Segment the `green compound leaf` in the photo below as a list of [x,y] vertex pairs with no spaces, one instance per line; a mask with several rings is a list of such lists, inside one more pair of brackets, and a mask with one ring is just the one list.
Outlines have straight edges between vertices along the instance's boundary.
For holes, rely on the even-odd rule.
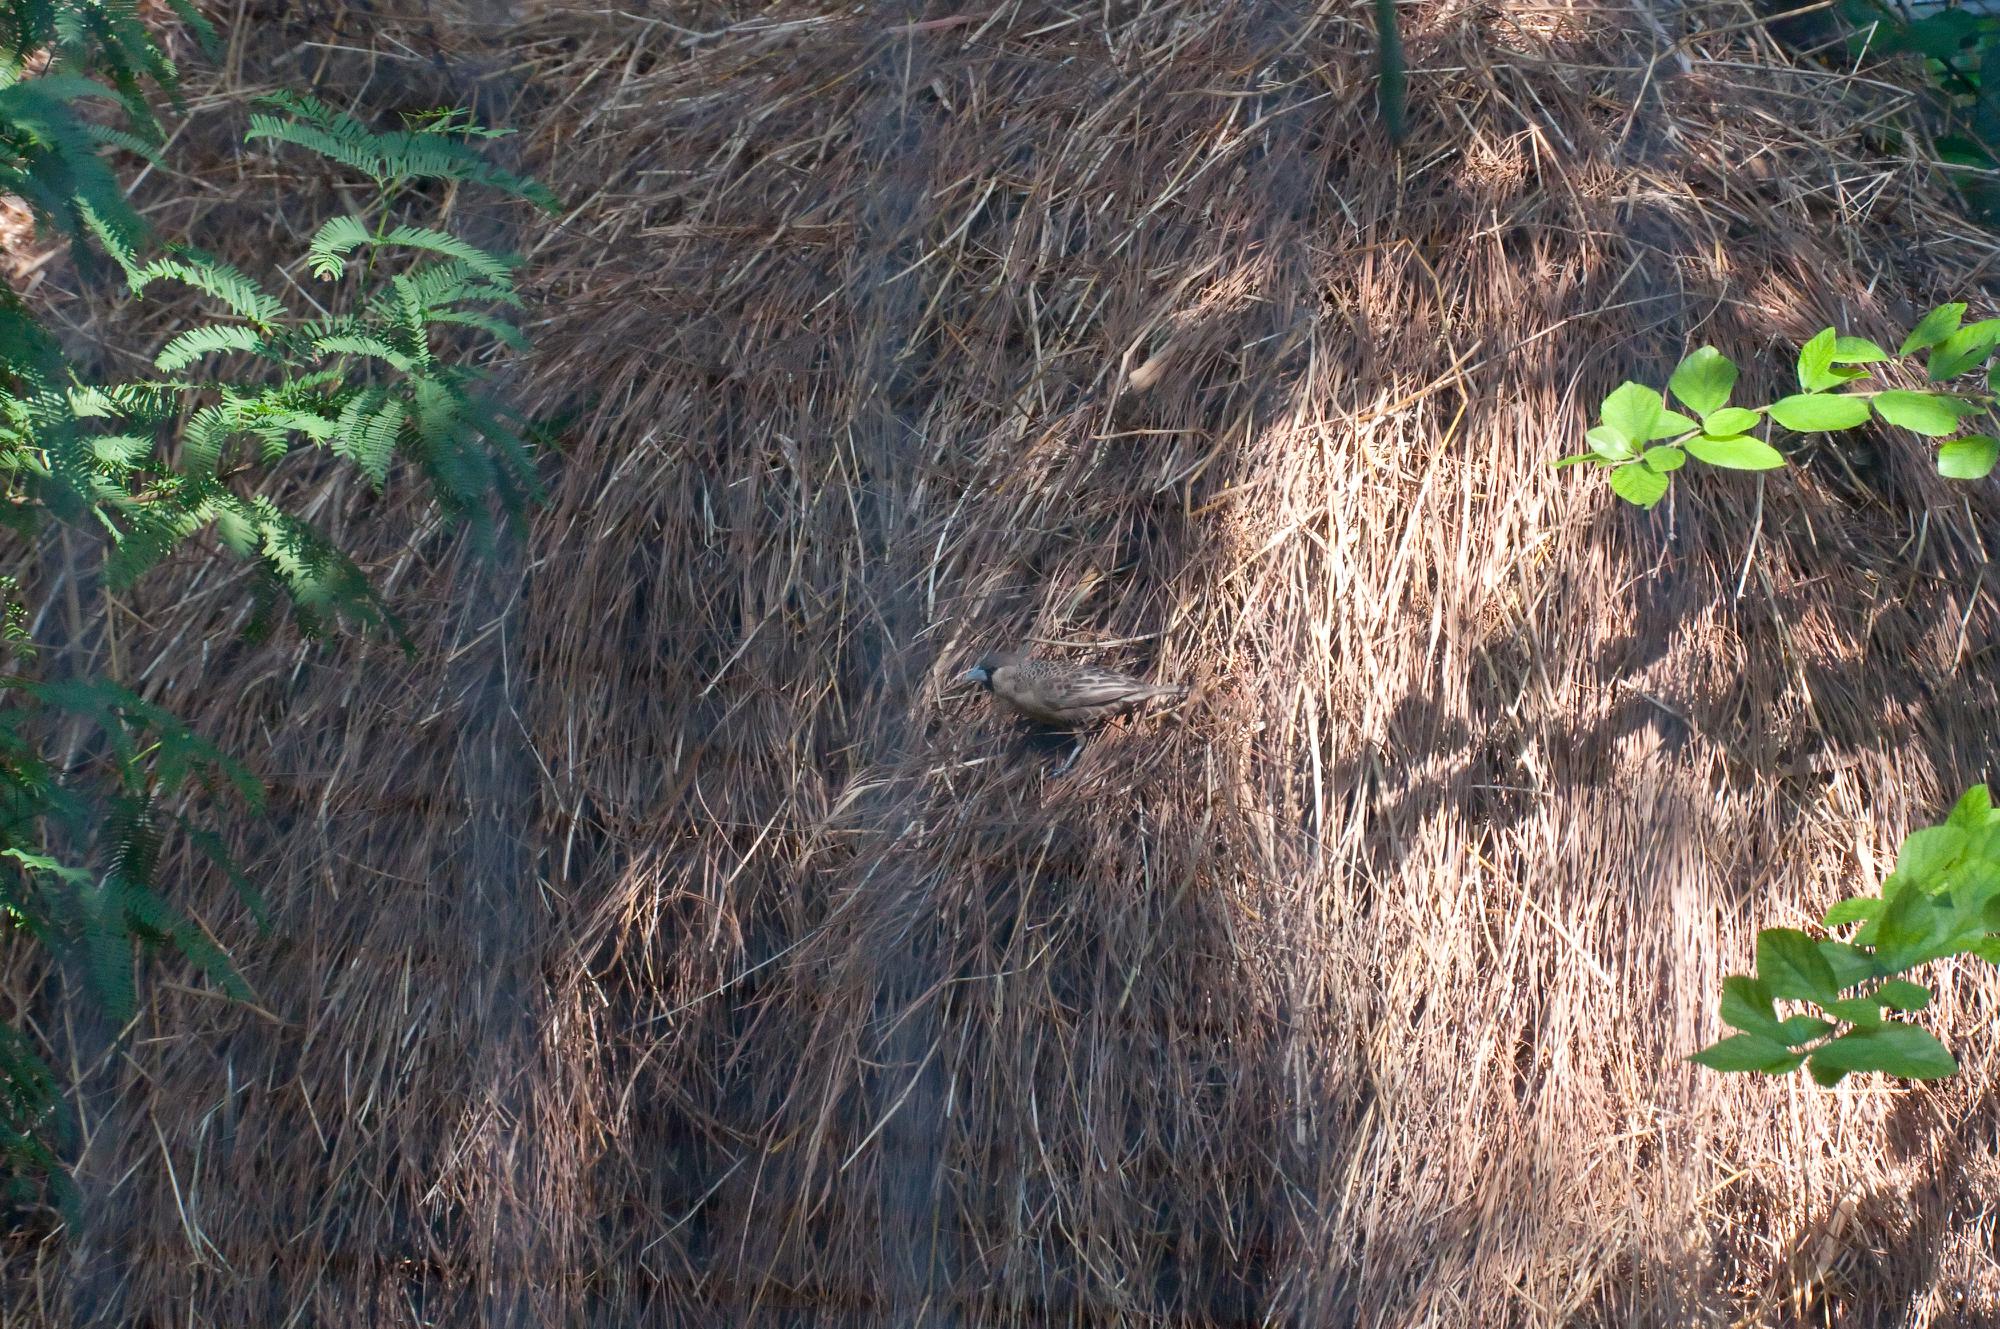
[[1616,467],[1612,470],[1609,479],[1612,488],[1620,497],[1640,507],[1649,509],[1659,502],[1668,490],[1668,478],[1640,462]]
[[1861,364],[1878,362],[1891,358],[1889,353],[1871,340],[1848,336],[1842,336],[1837,339],[1832,360],[1834,364]]
[[1798,360],[1797,375],[1801,389],[1809,393],[1836,386],[1844,379],[1831,370],[1838,336],[1832,326],[1823,329],[1801,347]]
[[1902,343],[1899,354],[1906,355],[1938,345],[1958,329],[1968,305],[1962,302],[1942,305],[1928,312]]
[[1728,469],[1749,470],[1768,470],[1783,467],[1785,462],[1784,456],[1762,441],[1742,435],[1719,439],[1704,437],[1689,440],[1683,445],[1689,454],[1710,465]]
[[1816,1050],[1811,1059],[1815,1073],[1842,1074],[1860,1071],[1876,1071],[1911,1079],[1933,1079],[1950,1075],[1958,1069],[1955,1059],[1930,1033],[1914,1025],[1887,1022],[1874,1029],[1855,1029]]
[[1703,346],[1684,359],[1674,372],[1668,387],[1675,398],[1697,414],[1706,417],[1725,407],[1738,376],[1737,366],[1712,346]]
[[1799,432],[1826,432],[1854,428],[1866,422],[1870,415],[1869,400],[1863,397],[1822,393],[1807,393],[1785,397],[1768,407],[1769,415],[1780,425]]
[[1824,1005],[1837,999],[1839,989],[1833,972],[1814,940],[1802,931],[1781,928],[1761,930],[1756,945],[1757,977],[1774,997],[1811,1001]]
[[1727,1037],[1689,1057],[1691,1061],[1717,1071],[1730,1072],[1760,1071],[1771,1074],[1783,1074],[1795,1069],[1804,1059],[1803,1055],[1791,1052],[1783,1043],[1758,1035],[1745,1033]]
[[2000,441],[1990,436],[1970,436],[1941,445],[1938,458],[1938,471],[1943,477],[1962,480],[1979,480],[1991,473],[2000,457]]
[[1887,422],[1929,437],[1944,437],[1957,431],[1962,414],[1961,403],[1947,396],[1903,390],[1885,390],[1874,397],[1874,410]]
[[1717,438],[1728,437],[1745,433],[1756,426],[1762,416],[1758,411],[1740,407],[1724,407],[1704,415],[1702,426],[1704,434]]
[[1875,994],[1882,1004],[1892,1009],[1905,1012],[1920,1011],[1928,1005],[1932,994],[1924,986],[1907,980],[1893,979],[1884,983]]

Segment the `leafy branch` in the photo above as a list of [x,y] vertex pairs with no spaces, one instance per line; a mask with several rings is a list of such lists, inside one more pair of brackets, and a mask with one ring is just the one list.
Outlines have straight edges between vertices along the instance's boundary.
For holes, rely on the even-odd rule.
[[[281,606],[308,636],[348,621],[407,635],[364,571],[269,483],[288,457],[316,450],[350,466],[379,491],[405,469],[420,477],[433,504],[480,538],[496,520],[515,520],[538,492],[535,430],[498,394],[486,365],[527,342],[509,315],[522,304],[512,280],[519,262],[427,221],[435,182],[478,187],[554,209],[549,191],[490,162],[490,141],[506,135],[454,110],[409,116],[400,130],[378,131],[307,96],[275,94],[253,118],[248,139],[315,153],[368,178],[375,190],[366,217],[333,216],[305,245],[304,265],[329,288],[310,314],[295,313],[253,276],[188,246],[155,246],[103,154],[110,147],[152,155],[160,137],[140,94],[148,77],[171,92],[174,71],[127,0],[0,0],[0,191],[22,196],[42,226],[66,237],[84,264],[95,240],[142,295],[165,281],[192,289],[216,311],[158,348],[154,379],[109,383],[85,380],[19,295],[0,285],[0,525],[27,539],[52,524],[98,532],[104,585],[123,589],[206,534],[254,570],[255,632],[269,631]],[[189,810],[229,804],[255,813],[263,791],[244,766],[117,681],[85,674],[40,679],[18,583],[0,576],[0,929],[52,951],[117,1027],[137,1010],[133,946],[176,951],[226,994],[248,998],[249,987],[217,941],[165,898],[159,872],[174,836],[224,872],[261,925],[264,907],[216,826]],[[18,1200],[45,1178],[62,1204],[63,1085],[25,1031],[0,1024],[0,1184]],[[92,125],[78,107],[107,97],[128,105],[132,131]],[[168,1],[200,35],[212,35],[183,0]]]
[[[1928,438],[1944,439],[1937,453],[1938,472],[1951,479],[1978,480],[1992,472],[2000,458],[2000,422],[1994,422],[2000,399],[2000,367],[1986,364],[2000,341],[2000,318],[1964,324],[1965,303],[1938,306],[1917,323],[1894,356],[1874,342],[1825,328],[1801,347],[1797,363],[1798,392],[1762,406],[1731,405],[1739,368],[1711,345],[1692,352],[1674,371],[1667,389],[1688,414],[1670,408],[1660,391],[1628,380],[1603,399],[1599,422],[1585,434],[1591,450],[1557,460],[1556,467],[1586,463],[1606,468],[1613,491],[1631,503],[1650,509],[1666,495],[1672,474],[1691,460],[1724,469],[1761,471],[1782,468],[1787,458],[1771,441],[1773,427],[1801,434],[1833,432],[1860,427],[1872,417]],[[1926,378],[1939,386],[1982,371],[1981,385],[1918,390],[1859,386],[1882,364],[1920,353]],[[1968,420],[1987,419],[1986,432],[1962,432]]]
[[[1737,1032],[1692,1055],[1691,1060],[1715,1070],[1783,1074],[1805,1065],[1817,1083],[1830,1087],[1852,1072],[1872,1071],[1921,1080],[1951,1075],[1957,1060],[1928,1031],[1892,1016],[1924,1010],[1932,998],[1929,989],[1902,976],[1925,963],[1965,953],[2000,964],[2000,815],[1983,783],[1967,791],[1944,823],[1907,836],[1879,896],[1852,897],[1833,906],[1822,919],[1827,930],[1858,924],[1847,940],[1817,940],[1800,929],[1776,928],[1759,931],[1754,974],[1726,978],[1719,1016]],[[1776,1003],[1783,1001],[1803,1008],[1781,1016]]]

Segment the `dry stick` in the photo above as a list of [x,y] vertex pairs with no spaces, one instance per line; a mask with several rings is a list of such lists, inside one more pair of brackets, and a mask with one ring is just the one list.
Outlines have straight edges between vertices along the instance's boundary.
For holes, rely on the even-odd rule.
[[1760,533],[1763,516],[1765,493],[1765,475],[1760,472],[1757,476],[1755,507],[1752,532],[1745,550],[1744,558],[1733,600],[1742,599]]

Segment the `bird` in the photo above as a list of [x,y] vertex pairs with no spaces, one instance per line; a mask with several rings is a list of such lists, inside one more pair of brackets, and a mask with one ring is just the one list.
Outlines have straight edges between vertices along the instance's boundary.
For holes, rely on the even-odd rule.
[[962,677],[983,686],[1021,715],[1044,724],[1078,732],[1079,738],[1068,758],[1054,773],[1058,775],[1069,769],[1083,749],[1081,731],[1097,723],[1138,710],[1152,699],[1186,697],[1188,688],[1175,684],[1150,684],[1115,670],[1030,658],[1015,652],[990,652]]

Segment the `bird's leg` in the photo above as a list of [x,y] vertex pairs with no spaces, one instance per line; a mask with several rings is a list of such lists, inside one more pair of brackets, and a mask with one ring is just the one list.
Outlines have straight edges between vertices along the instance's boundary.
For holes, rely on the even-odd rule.
[[1067,757],[1051,772],[1048,778],[1058,778],[1071,769],[1080,756],[1085,746],[1085,737],[1080,732],[1076,737],[1075,743]]

